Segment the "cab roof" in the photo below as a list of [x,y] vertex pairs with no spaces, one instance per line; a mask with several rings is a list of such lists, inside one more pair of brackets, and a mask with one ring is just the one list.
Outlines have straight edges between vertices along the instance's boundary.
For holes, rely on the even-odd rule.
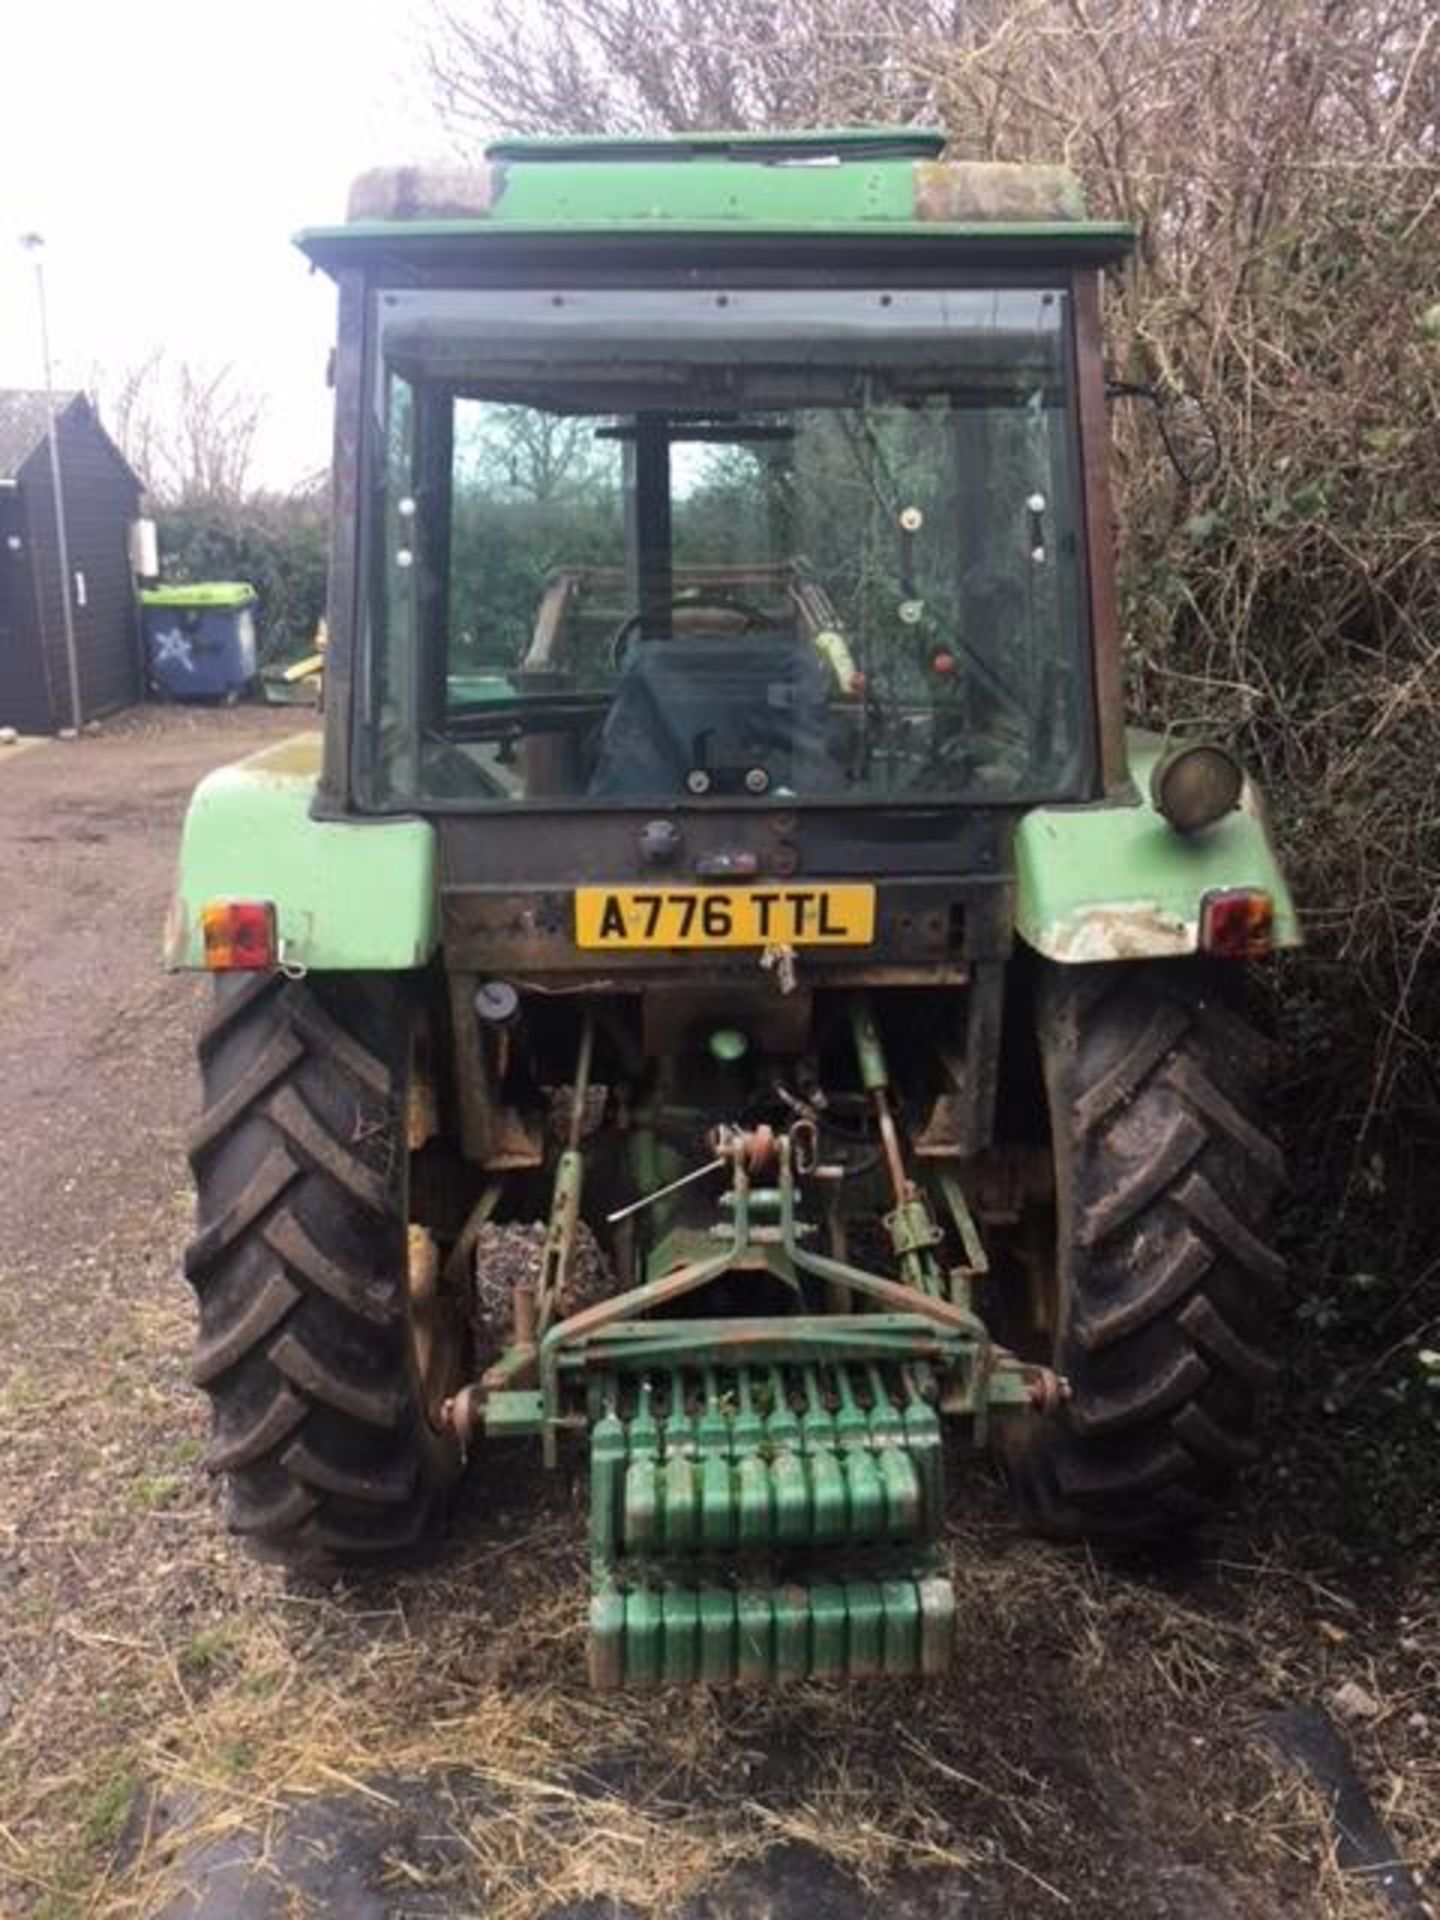
[[975,257],[1103,264],[1122,258],[1134,237],[1128,225],[1089,220],[1078,180],[1063,166],[944,160],[945,135],[916,128],[848,128],[779,133],[706,132],[674,136],[511,138],[491,143],[477,167],[386,167],[360,175],[352,189],[345,225],[307,229],[296,240],[312,262],[333,272],[347,266],[396,261],[414,271],[456,252],[509,239],[558,243],[655,238],[745,241],[775,236],[849,241],[949,241]]

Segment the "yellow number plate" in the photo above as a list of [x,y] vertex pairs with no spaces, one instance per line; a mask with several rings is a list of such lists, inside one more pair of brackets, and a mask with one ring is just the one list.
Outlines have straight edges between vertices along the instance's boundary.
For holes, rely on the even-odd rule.
[[575,938],[579,948],[763,948],[767,946],[868,945],[874,938],[875,888],[871,885],[804,886],[788,885],[742,887],[579,888],[575,895]]

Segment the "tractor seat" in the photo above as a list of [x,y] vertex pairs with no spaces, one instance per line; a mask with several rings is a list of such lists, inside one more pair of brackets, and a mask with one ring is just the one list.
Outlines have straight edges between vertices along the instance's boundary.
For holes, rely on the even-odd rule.
[[590,791],[593,797],[631,799],[714,795],[754,796],[776,791],[809,792],[841,785],[844,773],[828,742],[831,676],[816,649],[779,633],[690,640],[678,635],[663,641],[636,642],[626,657],[604,727]]
[[736,636],[744,634],[750,618],[743,608],[704,604],[689,606],[681,602],[671,607],[669,621],[672,634],[680,638],[705,635]]

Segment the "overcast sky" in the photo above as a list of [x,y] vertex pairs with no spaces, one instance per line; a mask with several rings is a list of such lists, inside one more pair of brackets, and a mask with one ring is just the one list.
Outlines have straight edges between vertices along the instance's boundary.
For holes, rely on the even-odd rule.
[[267,402],[258,466],[265,482],[288,487],[328,460],[329,398],[322,377],[334,321],[330,286],[289,243],[295,229],[342,218],[347,182],[368,164],[440,154],[444,146],[430,113],[419,53],[426,0],[37,0],[16,3],[0,64],[0,387],[41,385],[33,269],[16,242],[24,231],[42,232],[57,386],[89,386],[97,368],[110,380],[158,348],[210,368],[229,362]]

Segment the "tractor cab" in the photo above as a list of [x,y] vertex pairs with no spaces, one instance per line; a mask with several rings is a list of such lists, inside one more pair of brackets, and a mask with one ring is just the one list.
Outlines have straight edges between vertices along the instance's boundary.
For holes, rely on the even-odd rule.
[[347,289],[355,437],[339,443],[355,482],[353,682],[345,688],[345,805],[355,809],[651,806],[680,802],[1014,805],[1098,795],[1106,780],[1092,656],[1105,612],[1105,499],[1085,492],[1083,400],[1099,391],[1096,268],[1124,248],[1124,231],[1082,221],[1074,184],[1058,169],[944,166],[937,137],[908,133],[648,142],[510,142],[493,147],[477,175],[367,175],[345,228],[303,239]]

